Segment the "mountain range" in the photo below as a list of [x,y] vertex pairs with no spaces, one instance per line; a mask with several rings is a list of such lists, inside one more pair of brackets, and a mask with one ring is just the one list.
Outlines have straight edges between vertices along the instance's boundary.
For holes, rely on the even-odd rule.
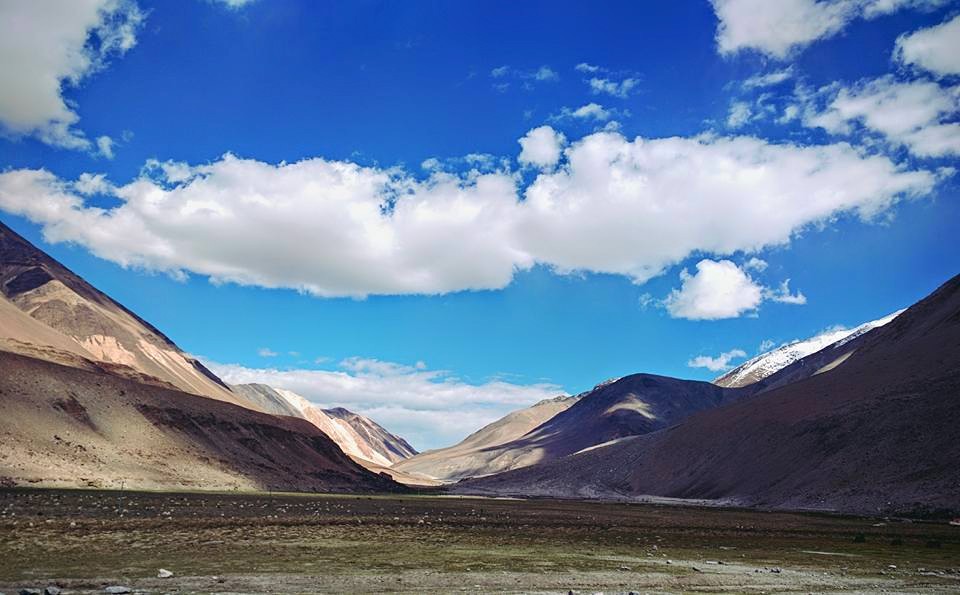
[[956,424],[960,408],[960,275],[885,325],[801,359],[758,383],[738,390],[747,393],[723,406],[704,410],[663,430],[635,436],[565,458],[458,484],[453,491],[468,494],[639,499],[650,496],[711,500],[746,506],[829,510],[873,514],[926,514],[960,509],[960,432]]
[[154,327],[0,223],[0,444],[0,485],[166,489],[219,489],[378,492],[405,490],[407,485],[440,485],[454,494],[639,500],[664,497],[773,508],[803,508],[874,514],[927,514],[960,509],[960,432],[954,422],[960,411],[960,276],[909,308],[851,329],[839,329],[778,347],[748,361],[709,383],[641,373],[608,380],[579,395],[554,397],[513,412],[450,447],[419,453],[406,441],[364,416],[339,407],[323,408],[291,390],[260,384],[228,385]]

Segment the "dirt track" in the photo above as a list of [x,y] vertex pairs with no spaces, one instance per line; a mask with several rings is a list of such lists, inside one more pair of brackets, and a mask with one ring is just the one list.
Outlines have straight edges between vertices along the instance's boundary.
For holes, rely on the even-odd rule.
[[[449,591],[498,592],[637,591],[804,592],[948,592],[960,589],[960,526],[863,518],[650,505],[440,498],[436,497],[125,493],[121,492],[0,490],[0,593],[57,584],[72,592],[101,592],[106,585],[123,585],[147,592],[400,592]],[[159,567],[174,571],[174,578],[156,579]]]

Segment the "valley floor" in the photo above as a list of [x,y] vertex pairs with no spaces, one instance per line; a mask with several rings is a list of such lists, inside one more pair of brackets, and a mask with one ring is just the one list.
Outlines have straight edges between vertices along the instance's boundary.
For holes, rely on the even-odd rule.
[[[0,593],[57,584],[70,593],[102,593],[106,586],[126,586],[137,592],[222,593],[407,592],[652,592],[957,592],[960,588],[960,527],[937,523],[679,506],[539,500],[520,501],[426,496],[346,496],[277,494],[149,493],[53,490],[1,490],[0,495]],[[155,578],[160,567],[175,573],[170,579]]]

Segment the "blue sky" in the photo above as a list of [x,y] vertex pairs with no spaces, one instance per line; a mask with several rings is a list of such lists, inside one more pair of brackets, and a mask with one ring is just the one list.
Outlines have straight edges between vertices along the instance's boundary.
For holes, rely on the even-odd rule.
[[265,380],[302,393],[317,402],[361,410],[425,448],[447,444],[509,410],[557,392],[580,392],[607,378],[641,371],[708,380],[721,371],[688,366],[691,358],[804,338],[836,325],[852,326],[909,305],[957,272],[959,208],[956,167],[960,149],[959,4],[945,1],[861,0],[765,2],[731,0],[648,3],[351,3],[82,0],[70,12],[28,3],[3,5],[0,78],[0,219],[235,380]]

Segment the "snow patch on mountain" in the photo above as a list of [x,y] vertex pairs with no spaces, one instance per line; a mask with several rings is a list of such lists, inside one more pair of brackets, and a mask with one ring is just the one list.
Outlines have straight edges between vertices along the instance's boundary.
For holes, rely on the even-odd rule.
[[715,379],[713,383],[727,387],[739,387],[748,385],[763,379],[801,359],[832,345],[840,346],[875,328],[880,327],[890,322],[904,310],[900,310],[885,317],[862,324],[852,329],[842,328],[833,328],[806,340],[799,340],[784,344],[770,351],[761,354],[745,362],[739,366]]

